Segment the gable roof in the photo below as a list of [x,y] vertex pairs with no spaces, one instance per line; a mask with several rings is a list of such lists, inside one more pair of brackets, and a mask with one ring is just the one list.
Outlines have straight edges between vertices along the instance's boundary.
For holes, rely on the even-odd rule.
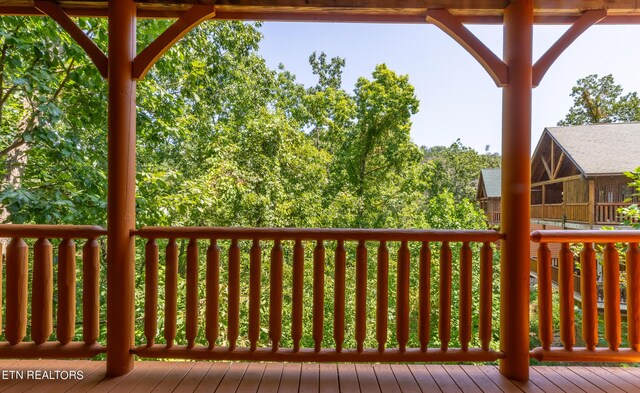
[[563,150],[568,157],[581,171],[586,176],[596,175],[619,174],[628,171],[633,171],[640,166],[640,143],[636,143],[640,137],[640,122],[633,123],[613,123],[560,127],[548,127],[544,130],[552,137]]
[[[479,187],[484,187],[484,192],[486,197],[490,198],[501,197],[501,168],[492,168],[488,169],[482,169],[480,176]],[[480,194],[480,191],[477,192]]]

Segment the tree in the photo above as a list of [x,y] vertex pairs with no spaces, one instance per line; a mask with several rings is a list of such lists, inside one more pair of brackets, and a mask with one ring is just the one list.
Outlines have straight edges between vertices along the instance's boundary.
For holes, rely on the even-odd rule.
[[485,168],[496,168],[500,166],[501,159],[499,154],[480,154],[473,149],[462,144],[459,139],[448,147],[442,146],[422,147],[425,163],[428,167],[429,178],[428,195],[435,196],[448,189],[452,194],[455,201],[459,202],[465,199],[470,200],[475,199],[480,171]]
[[623,88],[615,82],[611,74],[599,78],[597,74],[593,74],[578,80],[576,85],[572,89],[571,96],[574,100],[574,104],[570,109],[564,120],[560,121],[558,125],[563,126],[601,123],[622,122],[640,121],[640,98],[635,91],[623,95]]

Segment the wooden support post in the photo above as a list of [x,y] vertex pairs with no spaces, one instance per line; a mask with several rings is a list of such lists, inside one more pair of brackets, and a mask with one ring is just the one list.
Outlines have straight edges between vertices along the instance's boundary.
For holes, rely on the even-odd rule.
[[136,8],[133,0],[120,0],[109,3],[109,57],[108,80],[108,226],[107,269],[107,375],[111,377],[123,375],[132,370],[134,358],[130,351],[134,337],[134,272],[135,244],[130,232],[135,228],[136,120],[136,83],[132,77],[132,65],[136,52]]
[[588,221],[590,225],[595,225],[595,196],[596,198],[595,189],[595,180],[588,180]]
[[530,170],[531,120],[532,65],[533,0],[514,0],[504,11],[504,60],[509,68],[509,84],[503,88],[502,181],[502,228],[506,237],[501,243],[501,311],[500,348],[505,356],[500,361],[500,372],[507,377],[522,381],[529,379],[529,244],[530,194],[531,183]]

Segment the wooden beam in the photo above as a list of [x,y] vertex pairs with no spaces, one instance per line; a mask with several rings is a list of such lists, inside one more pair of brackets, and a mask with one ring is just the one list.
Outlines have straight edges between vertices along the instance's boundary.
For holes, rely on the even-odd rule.
[[552,184],[559,183],[566,181],[575,180],[584,178],[585,177],[581,174],[577,175],[576,175],[559,178],[546,181],[538,182],[531,185],[533,187]]
[[566,49],[583,33],[590,27],[604,19],[607,15],[605,8],[600,10],[591,10],[587,11],[560,37],[536,62],[533,67],[532,82],[533,87],[538,86],[546,73],[551,66]]
[[544,157],[541,156],[540,159],[544,166],[550,180],[553,180],[553,174],[551,168],[550,168],[548,163],[545,161]]
[[194,28],[205,20],[212,18],[215,14],[215,10],[213,5],[195,5],[187,11],[173,24],[136,56],[133,62],[133,77],[136,81],[142,79],[157,60],[174,45],[178,41]]
[[564,151],[561,151],[561,153],[557,163],[555,164],[555,168],[553,173],[553,177],[554,179],[556,178],[562,163],[565,156],[565,155]]
[[36,9],[49,16],[59,24],[84,50],[97,68],[103,78],[107,79],[108,71],[108,58],[98,47],[76,24],[57,4],[51,1],[37,0],[33,3]]
[[508,69],[506,64],[499,58],[455,17],[446,9],[427,10],[427,22],[432,23],[438,27],[451,37],[472,55],[483,67],[487,71],[498,87],[505,87],[508,83]]

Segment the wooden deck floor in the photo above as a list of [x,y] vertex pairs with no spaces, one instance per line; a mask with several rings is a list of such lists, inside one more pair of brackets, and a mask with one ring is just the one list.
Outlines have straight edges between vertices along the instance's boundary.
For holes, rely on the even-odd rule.
[[[111,379],[105,377],[104,362],[97,361],[23,360],[0,360],[0,392],[21,392],[25,391],[50,392],[184,392],[198,391],[207,392],[355,392],[369,393],[382,392],[530,392],[640,392],[640,369],[623,368],[575,367],[532,367],[531,380],[527,383],[516,383],[502,377],[495,366],[447,365],[399,365],[307,364],[172,362],[138,362],[134,371],[127,376]],[[83,379],[71,379],[69,371],[82,371]],[[55,376],[56,370],[59,377],[70,379],[46,380],[41,378]]]

